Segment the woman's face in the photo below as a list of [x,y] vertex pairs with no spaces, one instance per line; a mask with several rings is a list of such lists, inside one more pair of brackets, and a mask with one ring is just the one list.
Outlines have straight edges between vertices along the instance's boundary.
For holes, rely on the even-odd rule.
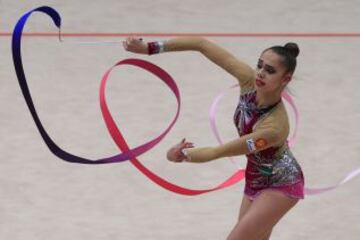
[[258,61],[256,69],[256,77],[255,86],[257,91],[272,93],[270,92],[280,91],[280,93],[291,79],[291,74],[286,72],[287,70],[282,62],[282,57],[277,54],[271,50],[265,50],[261,55]]

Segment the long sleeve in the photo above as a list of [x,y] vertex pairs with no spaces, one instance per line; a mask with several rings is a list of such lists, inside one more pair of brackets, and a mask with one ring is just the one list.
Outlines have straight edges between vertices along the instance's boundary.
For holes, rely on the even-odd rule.
[[190,37],[188,38],[178,38],[172,39],[166,42],[164,48],[165,52],[178,51],[198,51],[200,52],[211,61],[217,65],[225,70],[236,78],[239,82],[242,92],[248,89],[253,87],[254,83],[255,75],[254,70],[250,66],[243,62],[239,60],[233,55],[230,52],[206,39],[198,37]]

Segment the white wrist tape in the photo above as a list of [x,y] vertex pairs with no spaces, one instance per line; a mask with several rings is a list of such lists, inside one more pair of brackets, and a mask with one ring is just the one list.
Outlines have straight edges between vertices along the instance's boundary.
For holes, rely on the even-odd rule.
[[182,154],[186,157],[187,157],[188,160],[192,160],[191,159],[189,155],[188,149],[185,148],[181,150]]
[[165,51],[165,41],[158,41],[159,47],[159,53],[161,53]]

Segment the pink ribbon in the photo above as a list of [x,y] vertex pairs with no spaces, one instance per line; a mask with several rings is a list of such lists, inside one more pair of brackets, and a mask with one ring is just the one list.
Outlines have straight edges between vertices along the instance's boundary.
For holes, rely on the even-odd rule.
[[162,178],[147,168],[137,159],[135,155],[131,156],[131,151],[117,126],[114,121],[107,106],[105,94],[106,85],[109,75],[113,68],[122,65],[133,65],[148,71],[156,76],[166,83],[176,97],[178,105],[176,115],[169,127],[165,130],[163,134],[154,141],[154,144],[161,140],[174,124],[179,114],[180,108],[180,95],[175,82],[168,73],[157,66],[144,60],[136,59],[127,59],[117,63],[105,73],[102,79],[100,87],[100,103],[102,114],[109,132],[115,142],[121,151],[130,153],[130,162],[149,179],[158,185],[172,192],[184,195],[197,195],[217,190],[228,187],[244,179],[244,170],[239,170],[222,183],[215,187],[208,189],[204,189],[196,190],[183,187],[170,182]]
[[[197,195],[221,189],[232,185],[243,179],[245,175],[245,171],[240,169],[222,183],[210,189],[191,189],[179,186],[162,178],[144,166],[140,162],[136,157],[149,150],[161,141],[170,130],[175,123],[178,117],[181,103],[179,91],[175,82],[167,72],[152,63],[138,59],[127,59],[119,62],[109,69],[103,76],[100,87],[100,107],[107,127],[110,134],[122,153],[118,155],[96,160],[86,159],[65,151],[56,144],[48,134],[41,122],[33,103],[30,91],[28,87],[22,63],[21,50],[21,38],[23,29],[28,18],[34,12],[41,12],[46,14],[51,17],[55,25],[60,29],[61,21],[60,15],[53,9],[47,6],[43,6],[30,11],[23,15],[17,23],[14,29],[12,41],[12,51],[15,70],[24,98],[40,134],[47,146],[53,154],[62,159],[69,162],[87,164],[100,164],[120,162],[128,160],[141,172],[152,181],[162,187],[172,192],[184,195]],[[144,69],[160,78],[171,90],[174,94],[177,100],[178,105],[176,114],[173,120],[168,127],[159,136],[148,142],[133,149],[130,149],[113,119],[107,106],[105,95],[106,83],[113,68],[121,65],[132,65]],[[330,187],[309,189],[305,189],[306,194],[317,194],[334,189],[347,182],[356,176],[360,174],[360,168],[351,171],[339,184]],[[221,93],[215,100],[210,111],[210,123],[213,131],[220,144],[222,144],[220,136],[217,130],[215,122],[216,109],[218,103],[225,93]],[[292,136],[288,141],[290,146],[294,145],[298,127],[299,117],[298,111],[290,95],[284,92],[283,97],[291,106],[294,111],[296,120],[295,130]]]

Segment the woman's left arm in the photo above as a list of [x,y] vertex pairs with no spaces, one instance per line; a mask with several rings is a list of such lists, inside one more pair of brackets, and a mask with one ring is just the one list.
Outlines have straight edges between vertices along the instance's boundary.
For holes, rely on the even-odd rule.
[[191,162],[198,163],[210,161],[221,158],[225,157],[229,157],[239,155],[245,155],[255,153],[266,149],[271,147],[278,146],[282,145],[286,140],[289,132],[288,125],[285,118],[284,120],[270,116],[270,117],[257,126],[254,132],[246,135],[241,136],[241,137],[221,145],[214,147],[194,148],[186,150],[187,160],[185,161]]
[[272,129],[258,131],[248,134],[219,146],[213,147],[194,148],[187,150],[186,154],[188,158],[188,162],[200,163],[214,160],[219,158],[250,154],[258,152],[266,149],[270,147],[275,146],[280,143],[279,135],[277,131]]

